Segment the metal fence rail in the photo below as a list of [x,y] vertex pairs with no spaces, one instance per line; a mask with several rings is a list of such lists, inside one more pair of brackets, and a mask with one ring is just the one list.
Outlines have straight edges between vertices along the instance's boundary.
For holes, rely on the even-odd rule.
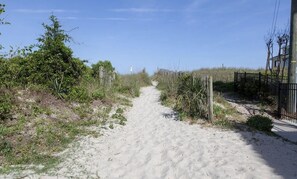
[[[297,123],[297,112],[296,114],[297,108],[296,102],[297,92],[297,84],[295,83],[281,83],[279,84],[278,99],[278,114],[280,118],[289,120],[292,122]],[[295,105],[289,109],[289,107],[288,105],[290,100],[294,102]]]
[[[277,116],[282,119],[286,119],[292,122],[297,123],[297,104],[296,106],[297,100],[297,83],[285,83],[286,78],[281,82],[277,77],[270,75],[266,75],[259,73],[242,73],[234,72],[234,91],[249,97],[256,97],[271,96],[275,97]],[[295,106],[291,106],[290,110],[288,110],[288,104],[289,100],[294,101]]]

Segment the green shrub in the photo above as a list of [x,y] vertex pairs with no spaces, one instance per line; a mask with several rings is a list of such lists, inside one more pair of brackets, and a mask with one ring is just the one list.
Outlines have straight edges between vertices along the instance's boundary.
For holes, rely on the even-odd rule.
[[193,117],[199,117],[206,118],[207,114],[207,107],[206,101],[207,93],[204,85],[202,80],[199,78],[195,78],[191,75],[190,74],[181,75],[178,82],[177,97],[175,109],[179,112],[183,112],[187,114],[188,116]]
[[146,86],[151,85],[150,79],[148,74],[147,74],[144,69],[142,72],[135,74],[127,75],[123,75],[119,76],[119,83],[117,87],[117,91],[120,93],[125,94],[127,94],[133,97],[138,97],[140,94],[140,88]]
[[168,98],[168,93],[166,91],[162,91],[161,95],[160,96],[160,100],[163,104]]
[[125,111],[121,108],[118,108],[116,111],[117,114],[123,114],[124,112]]
[[214,125],[219,127],[224,128],[230,129],[234,127],[234,126],[231,121],[230,121],[226,119],[218,119],[220,120],[215,120],[213,123]]
[[0,121],[3,120],[4,120],[8,119],[12,117],[12,98],[8,93],[7,95],[4,91],[0,91]]
[[5,155],[9,154],[10,152],[11,154],[12,148],[12,147],[10,143],[6,141],[1,141],[0,144],[0,154]]
[[223,92],[229,92],[233,91],[234,87],[234,86],[233,82],[226,82],[220,81],[217,81],[213,82],[213,89],[214,91]]
[[127,119],[121,114],[115,113],[117,114],[113,114],[112,117],[113,119],[117,119],[125,121],[127,121]]
[[226,114],[225,112],[225,108],[224,110],[221,106],[214,104],[213,109],[214,114],[217,119],[224,119]]
[[263,116],[259,115],[256,115],[249,117],[247,121],[247,125],[258,130],[263,131],[270,132],[273,127],[273,122],[270,118]]
[[80,87],[76,86],[78,87],[73,87],[67,96],[67,99],[71,101],[82,102],[88,102],[90,99],[87,89],[83,88],[84,87]]
[[103,77],[100,77],[100,68],[102,68],[105,74],[111,74],[115,69],[112,65],[110,61],[100,61],[97,63],[92,65],[92,75],[93,77],[99,79]]
[[101,100],[105,98],[105,96],[106,96],[104,91],[102,90],[97,90],[92,93],[92,98],[96,100],[99,100],[97,99]]

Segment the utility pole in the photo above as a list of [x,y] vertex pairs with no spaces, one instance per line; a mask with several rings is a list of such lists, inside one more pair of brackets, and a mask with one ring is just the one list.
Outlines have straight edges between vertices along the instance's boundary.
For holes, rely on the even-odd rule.
[[[296,75],[297,67],[296,63],[297,59],[297,0],[291,0],[291,18],[290,37],[289,57],[289,62],[288,81],[290,83],[296,83]],[[295,90],[289,90],[288,109],[286,110],[290,113],[295,113],[296,111],[296,98],[297,94]],[[290,86],[291,85],[287,86],[290,87]]]

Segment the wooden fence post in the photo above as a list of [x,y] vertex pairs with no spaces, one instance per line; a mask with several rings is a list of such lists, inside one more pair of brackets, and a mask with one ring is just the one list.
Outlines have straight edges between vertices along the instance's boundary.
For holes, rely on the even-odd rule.
[[259,93],[261,90],[261,82],[262,78],[261,80],[262,75],[261,77],[261,72],[259,72]]
[[208,102],[208,119],[211,120],[213,119],[213,89],[212,76],[209,76],[207,79],[207,86]]
[[237,92],[237,88],[238,78],[238,72],[234,72],[234,80],[233,84],[234,90],[233,88],[234,92]]
[[104,76],[103,72],[103,68],[101,65],[99,68],[99,75],[100,81],[100,85],[103,85],[103,81],[104,77],[102,76]]

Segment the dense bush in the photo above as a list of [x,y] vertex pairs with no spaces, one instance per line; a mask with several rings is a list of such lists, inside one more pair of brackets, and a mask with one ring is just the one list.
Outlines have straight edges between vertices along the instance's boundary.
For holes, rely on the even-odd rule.
[[6,91],[0,90],[0,121],[3,120],[10,119],[12,115],[12,96],[5,92]]
[[206,100],[207,96],[207,92],[203,81],[199,78],[194,78],[191,74],[186,74],[179,77],[178,85],[177,94],[176,106],[175,107],[177,111],[185,113],[189,116],[192,117],[206,117],[207,115],[207,102]]
[[239,93],[247,97],[251,98],[255,98],[258,94],[259,90],[260,91],[259,87],[259,83],[258,81],[253,79],[254,78],[247,78],[247,80],[245,81],[241,81],[238,88]]
[[105,98],[106,96],[104,91],[99,89],[95,90],[92,94],[92,98],[96,100],[101,100]]
[[[59,22],[55,16],[51,16],[50,20],[52,24],[48,25],[44,24],[45,32],[38,40],[39,43],[38,46],[39,49],[29,56],[28,59],[29,64],[31,65],[29,70],[30,74],[30,81],[39,84],[43,84],[56,91],[61,92],[67,93],[72,86],[77,85],[82,74],[85,69],[85,65],[79,59],[73,58],[71,49],[64,44],[72,39],[62,30]],[[56,88],[58,83],[59,88],[60,89]]]
[[92,65],[92,74],[94,78],[100,78],[100,68],[102,68],[103,69],[105,73],[109,74],[113,72],[115,71],[113,70],[115,70],[110,61],[100,61],[97,63]]
[[82,102],[88,102],[90,99],[90,97],[87,90],[88,89],[78,86],[71,88],[70,92],[68,93],[66,98],[71,101]]
[[43,85],[52,90],[56,94],[67,94],[70,90],[70,88],[78,84],[86,68],[82,61],[73,57],[72,51],[65,43],[69,42],[71,38],[62,30],[59,22],[55,16],[50,16],[51,25],[42,24],[46,32],[38,40],[39,44],[35,46],[38,48],[35,51],[24,56],[20,55],[7,59],[0,59],[0,81],[2,86],[9,87],[17,85],[25,85],[34,84]]
[[166,91],[162,91],[160,96],[160,100],[161,102],[165,102],[168,98],[168,93]]
[[249,117],[247,121],[247,125],[256,129],[262,131],[270,132],[273,127],[273,122],[270,118],[263,116],[259,115],[256,115]]
[[213,90],[219,92],[230,92],[234,90],[234,83],[232,82],[214,81],[216,82],[213,82]]

